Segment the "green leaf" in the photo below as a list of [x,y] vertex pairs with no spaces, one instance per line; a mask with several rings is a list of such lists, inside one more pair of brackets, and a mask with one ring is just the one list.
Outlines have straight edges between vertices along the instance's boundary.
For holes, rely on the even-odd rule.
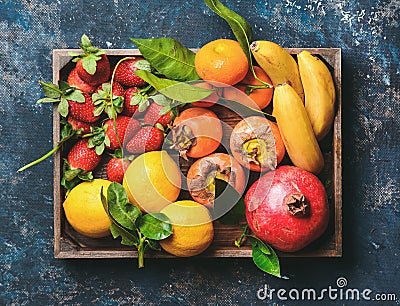
[[271,253],[270,249],[266,243],[261,240],[257,237],[252,235],[246,235],[247,238],[250,242],[252,246],[255,245],[260,249],[260,251],[267,255],[271,255]]
[[168,78],[180,81],[198,80],[199,78],[194,65],[195,53],[181,44],[181,43],[172,38],[151,38],[147,39],[131,38],[130,40],[138,47],[141,53],[145,58],[155,69]]
[[237,40],[241,46],[249,61],[251,64],[251,54],[249,46],[252,40],[252,29],[250,24],[241,16],[235,12],[231,10],[225,6],[218,0],[204,0],[205,4],[218,15],[224,19],[228,23],[232,30]]
[[159,94],[155,94],[157,95],[151,96],[151,99],[157,104],[163,106],[168,106],[170,105],[170,101],[163,95]]
[[141,215],[141,211],[136,205],[130,204],[127,195],[125,188],[119,183],[114,182],[110,184],[107,190],[107,196],[108,208],[110,213],[117,222],[124,227],[130,230],[136,230],[135,220]]
[[147,245],[153,250],[160,251],[161,249],[159,242],[155,240],[150,239],[146,239]]
[[56,84],[51,83],[47,83],[40,81],[39,82],[42,86],[43,91],[46,96],[46,97],[51,98],[60,98],[60,97],[62,93],[61,91]]
[[71,94],[65,95],[66,100],[67,99],[78,103],[83,103],[85,102],[85,98],[81,91],[79,90],[75,90],[70,93]]
[[118,238],[120,235],[121,239],[121,244],[129,246],[134,246],[138,244],[138,240],[140,240],[134,234],[127,231],[112,222],[110,226],[110,231],[114,239]]
[[167,217],[162,213],[154,213],[150,214],[146,214],[141,216],[136,220],[136,224],[139,229],[144,236],[150,239],[156,240],[160,240],[164,239],[168,237],[172,234],[172,225]]
[[93,115],[96,116],[100,116],[102,113],[105,107],[105,105],[103,104],[96,106],[94,110],[93,111]]
[[184,103],[189,103],[198,101],[202,100],[214,92],[213,90],[206,89],[194,86],[188,83],[162,78],[160,78],[150,72],[141,70],[138,70],[134,73],[151,85],[161,94],[171,99]]
[[96,146],[95,151],[97,155],[102,155],[105,149],[105,146],[103,142],[101,145]]
[[88,56],[83,59],[82,65],[85,71],[91,75],[93,75],[95,74],[97,65],[96,60],[93,56]]
[[274,251],[271,247],[267,246],[270,252],[269,256],[263,251],[259,244],[252,244],[252,257],[254,262],[258,268],[267,273],[280,278],[281,277],[280,270],[280,266],[278,257]]
[[[224,224],[231,225],[238,224],[245,219],[245,204],[243,199],[241,195],[236,191],[234,187],[224,180],[219,179],[215,178],[215,196],[213,213],[216,217],[220,217],[219,221]],[[235,203],[229,211],[225,213],[227,203]]]
[[37,103],[56,103],[60,101],[60,99],[58,98],[42,98],[38,100],[37,99]]

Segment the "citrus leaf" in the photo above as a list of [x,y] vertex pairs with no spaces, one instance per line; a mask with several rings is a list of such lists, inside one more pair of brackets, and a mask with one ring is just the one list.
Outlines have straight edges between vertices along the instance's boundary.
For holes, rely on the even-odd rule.
[[213,90],[206,89],[194,86],[188,83],[162,78],[160,78],[150,72],[141,70],[138,70],[134,73],[154,87],[159,93],[165,96],[170,99],[178,101],[182,103],[189,103],[198,101],[202,100],[214,92]]
[[135,220],[141,215],[141,211],[137,206],[130,204],[126,192],[125,188],[119,183],[114,182],[110,184],[107,190],[107,195],[108,209],[111,215],[119,224],[127,229],[132,230],[136,230]]
[[110,232],[114,239],[118,238],[120,235],[121,239],[121,244],[124,245],[130,246],[134,246],[138,244],[138,238],[133,234],[123,229],[112,222],[110,226]]
[[251,54],[249,46],[252,41],[252,29],[250,24],[241,16],[227,7],[222,4],[219,0],[204,0],[205,4],[218,15],[224,19],[228,23],[231,28],[234,35],[241,46],[249,61],[249,64],[251,61]]
[[153,67],[159,72],[168,78],[180,81],[198,80],[199,78],[194,65],[195,53],[181,44],[181,43],[172,38],[151,38],[147,39],[131,38],[130,40],[138,47],[141,53],[150,64]]
[[172,225],[166,215],[162,213],[154,213],[150,214],[146,214],[141,216],[136,220],[136,224],[139,229],[144,236],[150,239],[156,240],[160,240],[164,239],[168,237],[172,234]]
[[269,249],[271,254],[267,255],[258,244],[252,244],[252,257],[254,262],[258,268],[267,273],[280,278],[281,277],[279,260],[276,254],[272,248],[268,246],[267,246]]

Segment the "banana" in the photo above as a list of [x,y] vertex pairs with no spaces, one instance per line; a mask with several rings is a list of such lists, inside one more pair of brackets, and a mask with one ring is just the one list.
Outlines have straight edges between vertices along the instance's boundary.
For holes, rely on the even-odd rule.
[[335,113],[335,98],[336,100],[335,88],[331,73],[324,62],[307,51],[302,51],[297,56],[300,75],[304,90],[305,96],[305,107],[315,134],[318,141],[322,140],[332,127]]
[[293,164],[298,167],[313,173],[317,174],[321,172],[324,166],[324,159],[317,140],[314,133],[304,105],[297,93],[289,84],[283,84],[275,88],[273,100],[273,116],[275,116],[280,132],[288,154]]
[[250,47],[251,51],[259,66],[267,73],[275,87],[283,83],[288,83],[293,87],[303,102],[304,100],[304,94],[299,72],[298,66],[294,58],[283,48],[279,45],[271,41],[259,40],[251,43]]

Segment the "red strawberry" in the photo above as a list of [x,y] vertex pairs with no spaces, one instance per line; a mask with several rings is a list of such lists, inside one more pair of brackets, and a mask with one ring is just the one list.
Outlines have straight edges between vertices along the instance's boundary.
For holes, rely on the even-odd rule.
[[92,123],[98,120],[100,116],[95,116],[93,113],[95,106],[92,100],[91,96],[86,93],[81,93],[83,94],[85,98],[85,102],[81,103],[69,100],[68,99],[69,109],[69,115],[75,119],[81,121],[85,122]]
[[122,183],[125,171],[129,165],[130,164],[129,160],[122,158],[112,157],[114,158],[111,158],[107,165],[106,171],[108,180],[115,182]]
[[121,62],[116,69],[114,79],[123,85],[131,87],[133,86],[142,87],[148,83],[135,74],[135,70],[150,70],[148,62],[141,57],[134,57],[136,58],[129,59]]
[[[129,139],[140,129],[140,125],[139,121],[127,116],[120,115],[116,119],[116,128],[117,134],[115,133],[114,124],[114,119],[108,119],[103,124],[108,126],[105,133],[108,137],[110,141],[110,145],[105,147],[109,149],[114,150],[120,148],[124,143],[124,138]],[[117,137],[118,134],[118,139]]]
[[139,114],[137,112],[138,108],[138,104],[132,105],[131,102],[132,98],[135,94],[135,93],[139,92],[139,89],[136,87],[130,87],[125,91],[124,102],[123,114],[131,117],[135,114]]
[[77,120],[74,118],[70,116],[69,116],[67,120],[71,125],[74,130],[77,131],[80,129],[84,130],[83,131],[83,134],[87,134],[91,132],[91,129],[92,125],[86,122],[81,121]]
[[87,83],[92,86],[96,86],[105,82],[108,81],[111,75],[111,70],[109,61],[105,51],[95,47],[92,45],[88,37],[84,34],[81,39],[81,43],[77,43],[82,50],[82,53],[80,54],[72,52],[71,54],[76,57],[72,61],[76,62],[76,66],[77,72],[80,78]]
[[143,152],[154,151],[159,150],[162,146],[164,140],[164,136],[163,132],[159,129],[151,126],[144,126],[139,130],[127,144],[126,149],[132,154],[145,153]]
[[96,87],[90,85],[81,79],[78,74],[76,68],[74,68],[70,73],[68,76],[67,83],[71,86],[81,90],[83,92],[85,92],[89,94],[93,93]]
[[82,139],[77,142],[71,149],[68,154],[67,159],[71,169],[81,169],[87,172],[94,170],[99,164],[102,156],[97,154],[94,148],[88,148],[88,139]]
[[160,113],[163,109],[165,106],[160,105],[154,102],[152,103],[151,103],[144,117],[144,123],[147,124],[155,125],[156,123],[160,123],[165,129],[169,123],[173,120],[174,116],[171,110],[164,114],[160,114]]

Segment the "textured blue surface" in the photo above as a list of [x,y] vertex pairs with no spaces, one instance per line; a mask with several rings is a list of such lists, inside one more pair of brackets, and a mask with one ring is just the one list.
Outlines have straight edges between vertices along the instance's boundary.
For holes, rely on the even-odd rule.
[[[75,48],[82,34],[86,33],[97,46],[104,48],[134,48],[128,37],[174,37],[189,47],[199,47],[211,40],[223,37],[233,38],[228,25],[205,7],[202,1],[108,1],[104,0],[90,1],[14,1],[0,0],[0,195],[2,208],[0,212],[0,252],[0,305],[39,305],[72,304],[77,305],[170,304],[246,305],[255,304],[304,305],[304,301],[259,300],[256,292],[266,284],[273,288],[325,288],[336,285],[337,277],[346,277],[349,288],[370,289],[375,293],[396,293],[399,299],[400,191],[399,183],[400,115],[400,95],[399,28],[400,0],[282,0],[224,1],[228,6],[246,18],[253,26],[255,39],[270,39],[286,47],[341,47],[343,54],[343,158],[344,257],[334,259],[282,259],[282,270],[289,280],[278,280],[259,271],[249,259],[222,259],[148,260],[145,269],[137,270],[135,260],[54,260],[53,255],[53,206],[52,159],[18,175],[15,170],[52,147],[52,111],[50,105],[34,103],[43,96],[37,80],[52,81],[51,54],[54,48]],[[367,302],[324,299],[326,305],[362,305]],[[389,302],[370,302],[371,305],[399,305],[400,300]]]

